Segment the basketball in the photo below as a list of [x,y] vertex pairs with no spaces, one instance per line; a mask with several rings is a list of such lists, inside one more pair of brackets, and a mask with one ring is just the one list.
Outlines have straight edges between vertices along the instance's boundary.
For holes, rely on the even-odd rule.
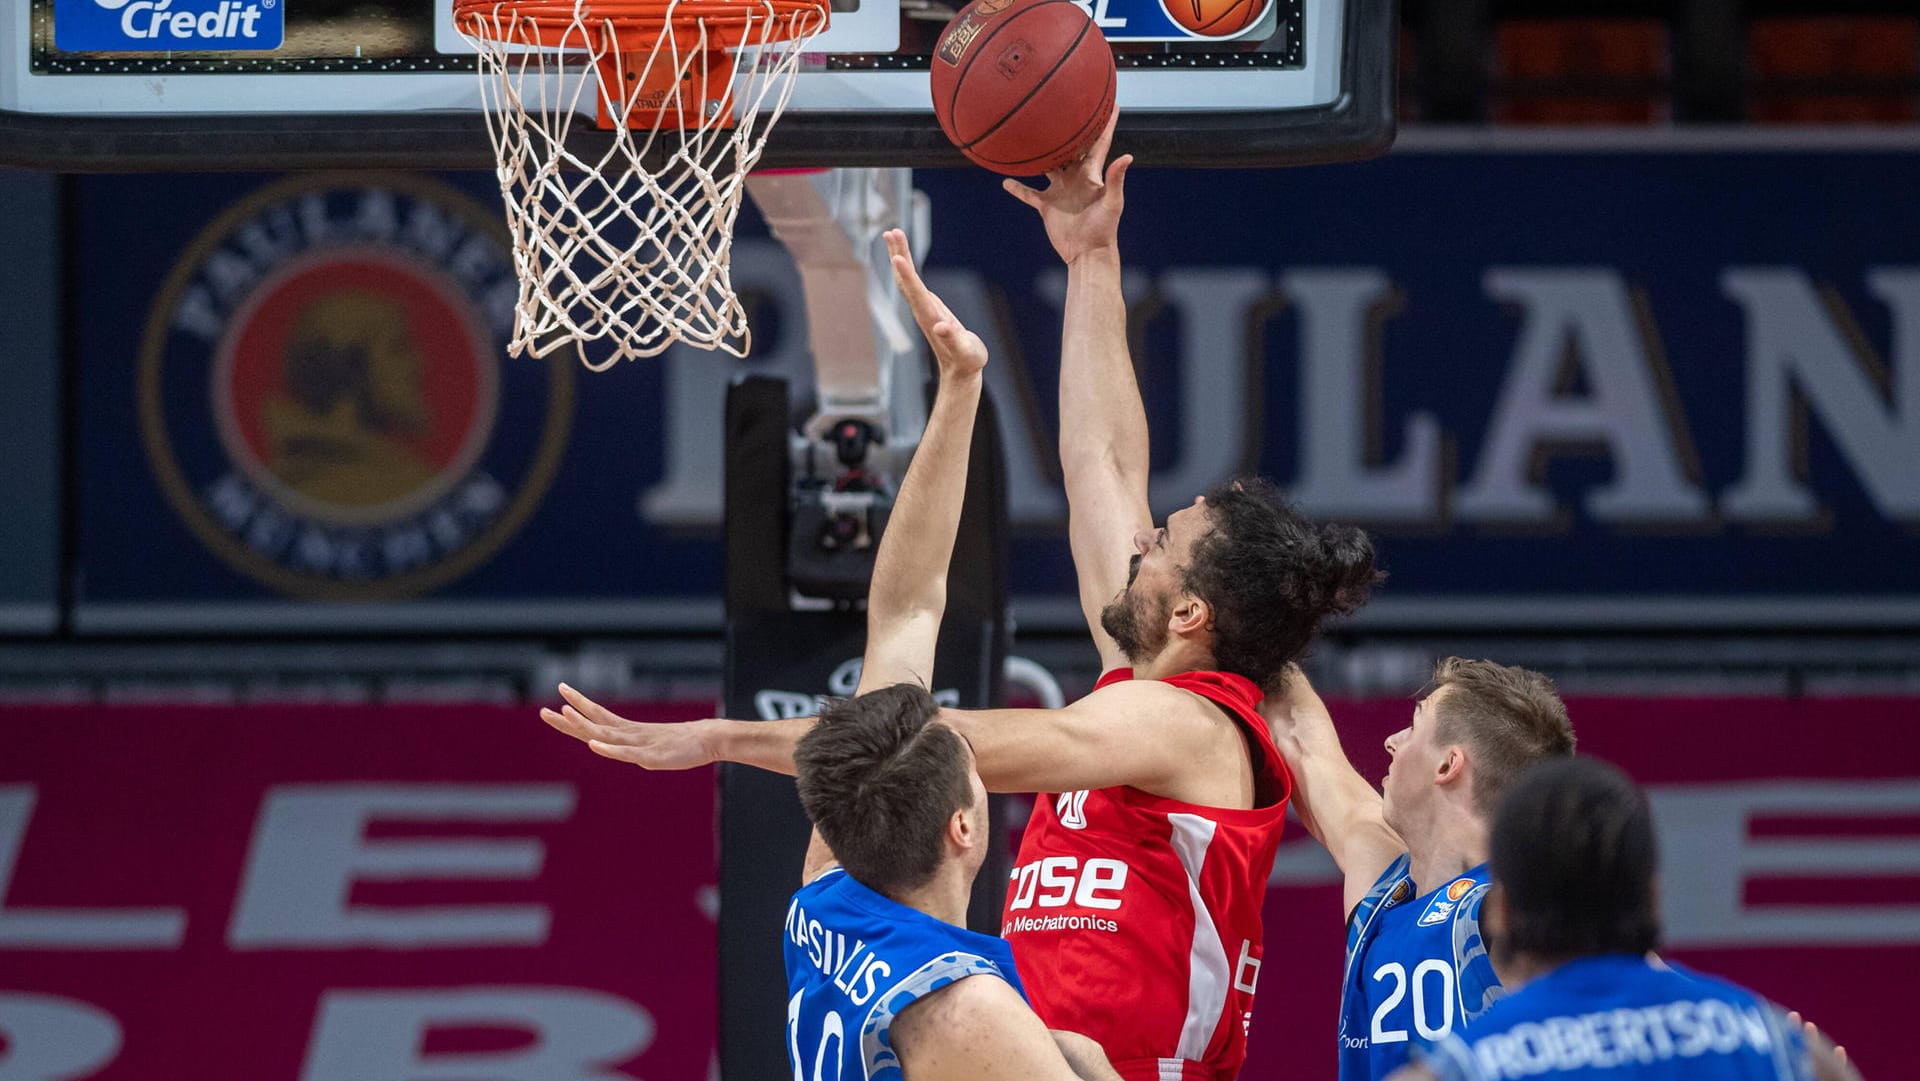
[[969,159],[990,170],[1012,176],[1036,175],[1065,165],[1079,157],[1104,128],[1115,104],[1116,76],[1112,52],[1103,34],[1081,8],[1069,0],[976,0],[961,10],[938,39],[930,73],[935,115],[944,133]]
[[1257,22],[1267,9],[1269,0],[1162,0],[1162,5],[1168,16],[1177,24],[1196,35],[1212,38],[1226,38],[1245,32]]

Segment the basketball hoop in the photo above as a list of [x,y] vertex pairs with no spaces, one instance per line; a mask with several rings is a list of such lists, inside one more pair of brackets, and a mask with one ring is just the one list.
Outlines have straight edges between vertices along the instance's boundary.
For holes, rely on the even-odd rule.
[[[747,178],[790,95],[805,43],[828,24],[827,0],[454,0],[454,24],[478,49],[485,109],[513,240],[520,286],[510,353],[543,357],[570,345],[596,371],[623,359],[655,356],[677,341],[744,357],[750,340],[744,310],[730,280],[731,239]],[[568,142],[591,85],[600,127],[611,131],[611,144],[588,153]],[[588,355],[589,343],[604,343],[604,359]]]

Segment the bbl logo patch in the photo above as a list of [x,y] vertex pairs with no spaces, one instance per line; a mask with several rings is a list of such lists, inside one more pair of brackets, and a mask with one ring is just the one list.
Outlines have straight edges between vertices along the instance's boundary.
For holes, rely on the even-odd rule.
[[172,271],[149,316],[140,369],[141,426],[150,462],[169,500],[195,534],[231,567],[286,594],[330,600],[388,600],[436,588],[480,564],[517,530],[540,500],[559,463],[572,410],[572,367],[563,360],[506,359],[517,287],[507,238],[500,217],[441,182],[397,174],[362,181],[297,178],[268,186],[209,224]]
[[1442,922],[1451,916],[1461,900],[1471,892],[1475,884],[1471,878],[1462,878],[1454,881],[1441,893],[1435,896],[1418,921],[1418,926],[1432,926]]

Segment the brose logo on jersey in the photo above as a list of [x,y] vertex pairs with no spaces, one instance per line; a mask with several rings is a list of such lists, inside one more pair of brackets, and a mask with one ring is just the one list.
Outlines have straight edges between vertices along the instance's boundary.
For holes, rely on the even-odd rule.
[[61,51],[121,52],[182,51],[261,51],[281,48],[284,36],[284,11],[281,0],[56,0],[54,8],[55,44]]
[[1010,896],[1005,910],[1010,917],[1003,927],[1003,935],[1023,931],[1085,930],[1118,931],[1117,921],[1101,917],[1072,915],[1016,917],[1011,914],[1031,908],[1050,909],[1073,908],[1112,911],[1121,908],[1125,886],[1131,872],[1128,866],[1118,859],[1090,858],[1083,863],[1074,856],[1052,856],[1013,868],[1010,877]]

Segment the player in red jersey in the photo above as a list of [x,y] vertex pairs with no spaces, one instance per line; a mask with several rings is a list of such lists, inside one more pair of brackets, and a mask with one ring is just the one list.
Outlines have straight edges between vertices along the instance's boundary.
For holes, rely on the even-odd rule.
[[[1009,886],[1004,927],[1036,1010],[1051,1028],[1082,1032],[1099,1042],[1126,1081],[1224,1081],[1236,1075],[1245,1056],[1246,1026],[1264,952],[1260,909],[1292,782],[1258,711],[1262,691],[1304,650],[1322,617],[1357,606],[1376,580],[1371,543],[1359,530],[1310,523],[1288,507],[1271,484],[1254,479],[1224,483],[1154,527],[1147,498],[1148,433],[1127,344],[1116,238],[1128,157],[1103,167],[1111,127],[1086,161],[1051,176],[1048,190],[1015,192],[1037,209],[1069,272],[1061,377],[1062,453],[1080,598],[1107,673],[1090,695],[1060,710],[944,710],[940,719],[969,738],[983,783],[992,791],[1040,793]],[[567,707],[542,717],[604,755],[655,769],[683,769],[723,759],[791,774],[793,748],[813,720],[753,722],[710,720],[668,725],[631,723],[563,686]]]

